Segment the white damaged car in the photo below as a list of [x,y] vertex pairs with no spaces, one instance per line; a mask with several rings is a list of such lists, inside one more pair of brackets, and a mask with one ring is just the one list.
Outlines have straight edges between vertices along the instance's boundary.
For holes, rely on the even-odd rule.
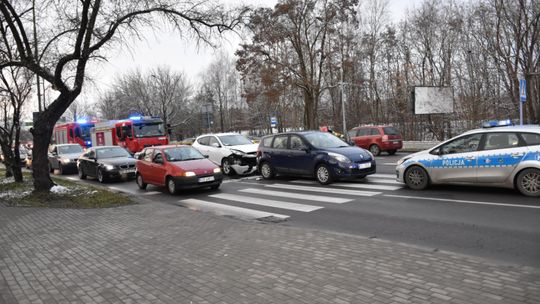
[[208,134],[197,137],[192,146],[198,150],[212,161],[221,166],[224,174],[228,175],[241,174],[248,174],[252,172],[256,169],[256,157],[258,144],[254,144],[246,136],[235,133],[221,133],[217,134]]

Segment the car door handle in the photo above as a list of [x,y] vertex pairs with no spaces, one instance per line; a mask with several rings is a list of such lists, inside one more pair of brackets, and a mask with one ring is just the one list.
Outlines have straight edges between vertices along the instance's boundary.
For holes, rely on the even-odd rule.
[[510,155],[514,158],[516,158],[524,156],[524,153],[513,153]]
[[473,160],[477,157],[473,156],[466,156],[465,159],[469,160]]

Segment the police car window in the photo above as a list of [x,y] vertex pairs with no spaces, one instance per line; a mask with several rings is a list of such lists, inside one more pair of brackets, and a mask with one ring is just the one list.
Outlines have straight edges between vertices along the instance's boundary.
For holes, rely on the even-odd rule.
[[517,147],[519,146],[519,139],[516,133],[487,133],[484,148],[484,150],[488,150],[503,149]]
[[306,148],[305,144],[299,136],[291,136],[290,147],[293,150],[301,150]]
[[273,143],[273,148],[278,149],[286,149],[287,147],[287,142],[288,136],[284,135],[282,136],[276,136]]
[[521,133],[521,135],[523,138],[527,146],[540,145],[540,134],[530,133]]
[[478,150],[478,147],[483,134],[474,134],[462,137],[461,137],[450,142],[440,147],[442,154],[447,154],[464,153],[476,151]]
[[152,159],[153,149],[146,149],[144,153],[144,160],[146,161],[150,161],[148,162],[152,161]]

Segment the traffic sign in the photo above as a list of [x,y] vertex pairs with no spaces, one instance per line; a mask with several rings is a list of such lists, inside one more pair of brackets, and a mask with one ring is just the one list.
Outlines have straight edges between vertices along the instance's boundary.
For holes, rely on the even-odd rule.
[[520,95],[520,99],[523,104],[526,100],[526,80],[524,79],[520,79],[519,83]]
[[277,117],[274,117],[274,116],[270,118],[271,127],[276,127],[278,122]]

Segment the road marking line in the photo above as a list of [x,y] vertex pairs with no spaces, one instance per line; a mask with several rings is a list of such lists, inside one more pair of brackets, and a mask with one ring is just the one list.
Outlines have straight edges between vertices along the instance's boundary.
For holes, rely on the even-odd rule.
[[366,181],[375,183],[388,184],[404,185],[404,184],[395,180],[386,179],[382,178],[371,178],[371,176],[367,177],[366,176]]
[[289,218],[289,216],[275,213],[271,213],[267,212],[244,208],[209,202],[201,200],[195,199],[185,199],[179,201],[182,205],[192,210],[208,212],[211,212],[218,215],[224,215],[233,216],[245,219],[257,219],[269,217],[274,217],[283,220]]
[[389,186],[385,185],[369,184],[349,183],[333,183],[332,185],[344,187],[353,188],[369,189],[378,190],[385,190],[394,191],[402,188],[404,187],[396,186]]
[[380,174],[376,173],[378,174],[372,174],[367,177],[371,177],[378,178],[395,179],[396,177],[396,175],[394,174]]
[[[379,185],[375,184],[359,183],[333,183],[330,185],[334,186],[338,186],[352,188],[368,189],[379,190],[385,190],[394,191],[402,188],[404,187],[399,186],[395,186]],[[292,183],[313,184],[318,183],[314,181],[296,180],[291,182],[294,182]]]
[[394,166],[398,164],[395,162],[391,163],[382,163],[382,165],[385,165]]
[[[276,208],[285,209],[303,212],[310,212],[316,210],[322,209],[324,207],[310,205],[298,204],[289,202],[264,199],[254,197],[250,197],[241,195],[229,194],[224,193],[220,194],[210,195],[210,197],[227,200],[240,202],[250,204],[272,207]],[[260,192],[265,190],[255,189],[242,189],[241,192],[246,192],[250,193],[254,190],[253,193],[257,193],[266,194]]]
[[410,199],[427,200],[439,201],[450,202],[470,204],[487,205],[499,206],[512,207],[525,208],[540,209],[540,206],[530,205],[509,204],[503,203],[482,202],[480,201],[459,200],[439,198],[425,197],[408,196],[394,195],[382,195],[387,197],[402,198]]
[[125,193],[134,194],[138,194],[136,195],[140,194],[140,192],[132,191],[133,190],[124,189],[113,186],[108,186],[107,188],[121,192]]
[[330,203],[335,203],[339,204],[349,202],[351,201],[351,199],[341,198],[326,196],[315,195],[294,193],[290,192],[279,191],[258,189],[251,188],[243,189],[238,191],[242,192],[253,193],[258,194],[281,197],[299,199],[303,200],[316,201]]
[[161,192],[155,191],[149,191],[151,192],[147,192],[142,195],[154,195],[161,194]]
[[300,186],[285,184],[269,184],[264,186],[266,187],[295,190],[306,191],[337,194],[345,195],[358,196],[372,196],[377,195],[382,193],[380,192],[365,191],[349,190],[336,188],[324,187],[320,187]]

